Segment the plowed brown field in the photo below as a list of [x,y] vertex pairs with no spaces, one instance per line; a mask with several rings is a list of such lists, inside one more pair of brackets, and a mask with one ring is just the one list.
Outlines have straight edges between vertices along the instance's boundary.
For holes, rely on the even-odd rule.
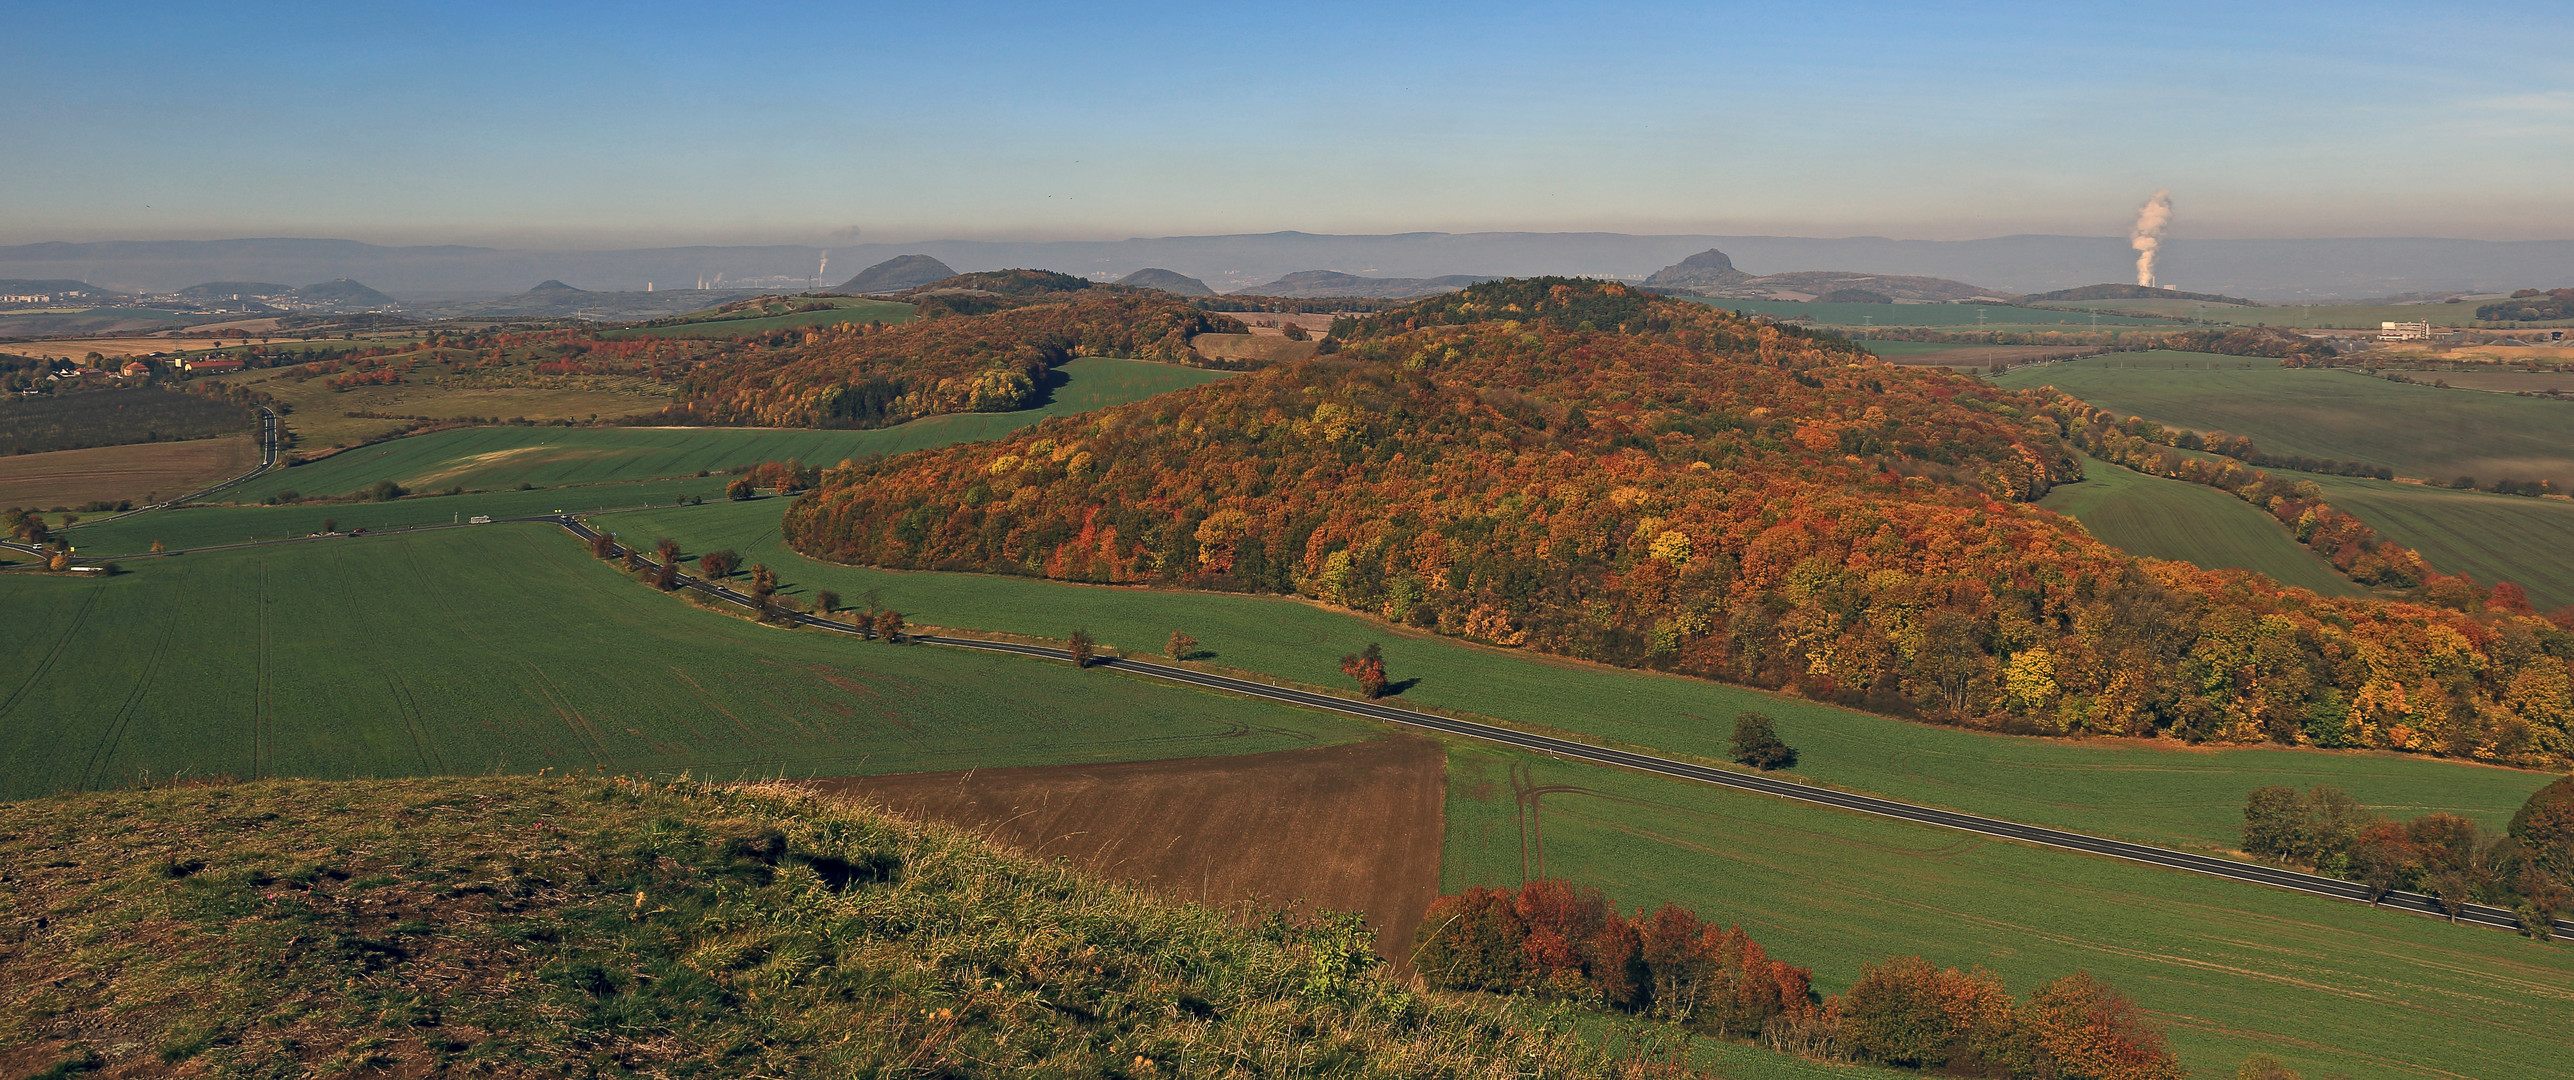
[[250,470],[260,462],[256,440],[245,435],[174,442],[143,443],[0,457],[0,506],[45,508],[80,505],[95,500],[133,499],[139,503],[154,493],[165,498],[185,495]]
[[1085,870],[1139,885],[1166,898],[1220,905],[1250,902],[1365,913],[1382,955],[1400,965],[1425,908],[1437,896],[1442,854],[1445,755],[1438,743],[1413,737],[1389,737],[1327,748],[1180,760],[814,780],[826,793],[874,802],[903,815],[973,828],[1008,846],[1042,858],[1067,857]]

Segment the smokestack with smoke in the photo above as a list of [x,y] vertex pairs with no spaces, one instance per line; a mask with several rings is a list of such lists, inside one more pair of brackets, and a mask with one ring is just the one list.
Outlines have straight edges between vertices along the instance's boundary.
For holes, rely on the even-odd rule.
[[2139,253],[2136,265],[2137,284],[2146,287],[2157,287],[2155,266],[2159,250],[2160,237],[2172,218],[2172,204],[2167,189],[2158,191],[2141,207],[2137,221],[2131,230],[2131,245]]
[[821,253],[819,266],[817,272],[817,278],[827,276],[827,271],[830,254],[827,250]]

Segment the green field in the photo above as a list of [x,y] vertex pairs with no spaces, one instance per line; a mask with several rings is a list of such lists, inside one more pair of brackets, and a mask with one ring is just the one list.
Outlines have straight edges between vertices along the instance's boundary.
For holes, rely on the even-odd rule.
[[2521,585],[2541,612],[2574,603],[2574,512],[2574,502],[2558,499],[2521,497],[2347,478],[2286,473],[2323,485],[2329,502],[2361,517],[2387,538],[2421,552],[2435,568],[2447,573],[2465,573],[2486,584],[2505,579]]
[[1735,713],[1752,708],[1774,715],[1785,738],[1804,753],[1798,772],[1808,779],[1936,805],[2159,844],[2229,849],[2236,842],[2244,793],[2261,784],[2337,785],[2390,814],[2410,817],[2436,808],[2464,814],[2498,829],[2548,775],[2390,754],[2262,748],[2190,748],[2163,741],[2035,739],[1924,725],[1696,679],[1569,662],[1401,630],[1356,616],[1280,598],[1077,585],[988,575],[885,571],[818,564],[778,544],[778,502],[770,501],[618,514],[601,520],[634,539],[673,536],[690,554],[727,547],[778,569],[786,592],[805,596],[829,588],[852,602],[872,589],[883,603],[925,623],[1058,639],[1080,626],[1108,645],[1156,655],[1174,629],[1190,633],[1225,666],[1312,684],[1342,686],[1336,660],[1375,639],[1385,642],[1390,672],[1408,702],[1572,731],[1674,753],[1724,758]]
[[829,308],[756,318],[737,318],[711,311],[679,317],[684,321],[669,325],[632,327],[604,332],[598,336],[609,339],[640,337],[734,337],[792,328],[845,323],[898,323],[910,321],[912,306],[908,303],[846,297],[831,299]]
[[1798,805],[1744,793],[1470,745],[1452,744],[1443,891],[1554,875],[1601,887],[1624,909],[1681,901],[1709,920],[1739,924],[1781,961],[1813,967],[1819,991],[1843,991],[1867,962],[1917,953],[1939,964],[1990,968],[2019,994],[2078,968],[2110,981],[2170,1029],[2171,1045],[2198,1078],[2228,1078],[2250,1053],[2271,1052],[2308,1076],[2534,1078],[2562,1074],[2574,997],[2574,949],[2343,902]]
[[2076,518],[2096,537],[2134,555],[2187,562],[2209,569],[2237,568],[2261,572],[2281,582],[2332,596],[2366,596],[2369,591],[2342,576],[2267,514],[2219,489],[2151,476],[2083,456],[2084,482],[2054,487],[2039,505]]
[[1087,412],[1225,378],[1225,372],[1133,360],[1084,357],[1057,368],[1063,377],[1040,407],[1012,412],[936,415],[891,428],[859,431],[741,428],[586,428],[496,427],[454,430],[363,447],[281,472],[234,490],[229,497],[252,502],[289,489],[309,496],[346,494],[388,478],[420,490],[509,486],[524,482],[544,487],[670,478],[789,458],[826,466],[845,459],[993,439],[1050,417]]
[[593,512],[612,507],[677,504],[684,495],[721,501],[724,477],[528,490],[504,490],[448,496],[416,496],[389,502],[310,504],[275,506],[218,506],[154,512],[81,526],[61,534],[83,555],[106,558],[146,554],[156,541],[173,551],[307,536],[321,531],[327,520],[343,532],[362,528],[373,531],[403,526],[461,523],[481,514],[503,519],[567,511]]
[[[2139,299],[2052,302],[2044,306],[2091,309],[2149,318],[2180,318],[2228,325],[2375,330],[2386,321],[2427,322],[2437,326],[2461,327],[2504,324],[2481,322],[2474,317],[2478,302],[2392,305],[2293,305],[2252,307],[2185,300]],[[2530,326],[2568,325],[2564,322],[2516,324]]]
[[12,615],[0,662],[0,799],[187,773],[331,778],[580,769],[649,773],[691,770],[706,777],[839,775],[1277,750],[1364,737],[1370,729],[1335,717],[1053,665],[934,648],[885,646],[812,631],[782,631],[698,608],[627,579],[550,526],[507,525],[403,537],[338,541],[151,561],[112,579],[0,576],[0,601]]
[[2280,368],[2272,361],[2202,354],[2156,353],[2114,355],[2028,368],[1995,378],[2008,387],[2055,386],[2099,408],[2202,431],[2217,430],[2251,437],[2264,452],[2386,465],[2402,477],[2549,480],[2574,488],[2574,407],[2563,402],[2395,383],[2346,370]]
[[2092,314],[2043,308],[1979,304],[1906,304],[1816,303],[1792,301],[1678,297],[1728,310],[1764,314],[1783,319],[1807,317],[1824,326],[1869,327],[1936,327],[1946,329],[2045,330],[2136,329],[2182,325],[2149,315],[2132,316],[2104,315],[2095,319]]

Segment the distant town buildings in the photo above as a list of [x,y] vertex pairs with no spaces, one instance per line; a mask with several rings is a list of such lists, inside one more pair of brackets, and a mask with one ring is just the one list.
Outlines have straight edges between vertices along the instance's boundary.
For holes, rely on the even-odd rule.
[[2427,322],[2407,322],[2385,321],[2382,325],[2379,337],[2380,342],[2427,341],[2433,337],[2431,325]]

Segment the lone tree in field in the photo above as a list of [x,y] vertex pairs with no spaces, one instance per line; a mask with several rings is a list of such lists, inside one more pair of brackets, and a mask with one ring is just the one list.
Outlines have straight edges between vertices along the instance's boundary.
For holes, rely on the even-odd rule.
[[1380,643],[1371,642],[1359,654],[1345,655],[1340,662],[1340,670],[1357,682],[1364,697],[1374,699],[1382,696],[1386,689],[1388,681]]
[[1773,720],[1762,713],[1748,711],[1737,714],[1732,741],[1732,757],[1739,763],[1766,770],[1793,766],[1797,760],[1797,751],[1783,742],[1777,734]]
[[1085,630],[1077,628],[1067,641],[1067,648],[1071,661],[1077,669],[1086,668],[1094,661],[1095,641]]
[[730,549],[726,549],[708,553],[700,558],[699,563],[704,576],[710,580],[720,580],[728,577],[738,566],[738,554]]
[[871,620],[873,633],[881,641],[887,643],[897,643],[902,640],[905,629],[905,621],[900,613],[891,609],[886,609],[876,612]]
[[1197,654],[1199,644],[1197,640],[1183,632],[1174,630],[1166,646],[1166,656],[1175,661],[1183,661]]

